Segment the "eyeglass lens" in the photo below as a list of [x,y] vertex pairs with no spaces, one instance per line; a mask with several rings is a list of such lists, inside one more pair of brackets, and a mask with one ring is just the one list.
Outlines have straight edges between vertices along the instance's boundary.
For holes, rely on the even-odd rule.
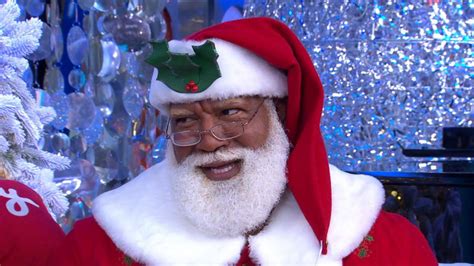
[[263,102],[262,101],[248,121],[237,121],[224,123],[217,125],[213,127],[208,130],[200,131],[202,130],[190,130],[175,132],[170,135],[170,137],[173,143],[178,146],[189,146],[194,145],[200,142],[203,134],[210,133],[216,138],[220,140],[225,140],[232,139],[238,137],[242,135],[244,131],[244,126],[250,122],[255,116]]
[[[242,123],[233,122],[229,123],[218,125],[210,129],[209,132],[215,137],[221,140],[225,140],[234,138],[240,136],[244,131]],[[197,143],[201,140],[201,134],[207,133],[205,132],[207,131],[192,130],[188,131],[177,132],[172,134],[172,139],[174,144],[183,146],[190,145]]]

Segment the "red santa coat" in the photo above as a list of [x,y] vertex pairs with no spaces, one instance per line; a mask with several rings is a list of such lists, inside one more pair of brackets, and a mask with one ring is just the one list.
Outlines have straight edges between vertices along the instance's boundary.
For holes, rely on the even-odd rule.
[[426,241],[418,229],[401,216],[380,211],[385,197],[381,183],[373,177],[347,174],[331,166],[332,206],[332,218],[328,233],[328,253],[321,256],[321,245],[304,217],[293,196],[289,191],[284,195],[271,217],[267,226],[258,234],[247,239],[243,237],[219,238],[208,236],[194,228],[177,209],[171,194],[168,178],[174,176],[167,171],[166,161],[151,168],[124,186],[104,194],[96,199],[93,209],[94,217],[78,222],[58,254],[57,265],[171,265],[182,264],[219,265],[238,264],[287,265],[406,265],[428,266],[437,265],[436,260]]
[[0,265],[4,266],[41,265],[50,265],[50,259],[53,253],[64,240],[64,233],[48,212],[40,196],[30,188],[18,182],[10,180],[0,180]]

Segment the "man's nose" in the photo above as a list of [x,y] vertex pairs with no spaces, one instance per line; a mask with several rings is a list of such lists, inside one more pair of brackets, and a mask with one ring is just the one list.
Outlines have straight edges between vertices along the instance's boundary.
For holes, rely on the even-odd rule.
[[202,129],[207,131],[202,132],[201,135],[201,141],[196,145],[196,149],[206,152],[213,152],[229,144],[229,140],[225,140],[223,141],[218,139],[214,137],[212,133],[209,131],[215,124],[210,119],[208,120],[203,120],[202,123]]

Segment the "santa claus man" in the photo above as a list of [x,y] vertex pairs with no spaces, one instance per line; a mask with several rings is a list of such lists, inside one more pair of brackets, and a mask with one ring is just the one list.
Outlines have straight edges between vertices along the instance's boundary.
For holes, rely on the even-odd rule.
[[154,52],[147,61],[157,68],[152,79],[150,99],[152,104],[170,117],[167,133],[169,140],[168,154],[165,161],[152,167],[122,187],[101,195],[94,202],[93,217],[77,223],[60,253],[59,265],[230,265],[436,265],[436,259],[420,232],[402,217],[381,210],[384,199],[384,188],[375,178],[347,174],[329,165],[319,127],[323,103],[323,88],[310,58],[299,40],[283,23],[267,18],[253,18],[224,23],[203,30],[182,41],[154,43]]

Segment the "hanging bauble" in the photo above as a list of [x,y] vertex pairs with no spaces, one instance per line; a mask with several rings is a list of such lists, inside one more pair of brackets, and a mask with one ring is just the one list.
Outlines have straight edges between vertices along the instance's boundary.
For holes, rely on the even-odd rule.
[[79,134],[72,136],[70,139],[70,152],[73,154],[79,155],[83,153],[87,150],[87,141],[85,137],[81,134]]
[[94,6],[95,2],[95,0],[77,0],[77,2],[79,6],[82,10],[88,11]]
[[115,97],[115,93],[111,85],[108,83],[100,81],[101,82],[99,82],[95,84],[96,88],[95,92],[94,101],[97,107],[101,112],[104,117],[107,117],[111,115],[116,100]]
[[87,33],[89,38],[96,37],[101,34],[100,33],[97,27],[98,19],[100,18],[100,14],[104,15],[103,14],[93,9],[91,9],[88,13],[88,15],[85,15],[82,20],[82,26],[83,30]]
[[42,29],[42,34],[39,40],[39,45],[37,49],[32,53],[25,57],[28,59],[34,61],[39,61],[51,56],[52,52],[51,39],[51,29],[49,25],[43,22]]
[[45,7],[45,3],[44,0],[28,0],[26,3],[25,10],[33,17],[37,17],[41,15],[44,11]]
[[[97,187],[98,183],[98,176],[95,169],[94,165],[90,162],[86,160],[82,159],[79,159],[79,161],[81,176],[82,183],[81,184],[80,190],[86,192],[90,192],[94,191]],[[74,162],[73,160],[72,165]]]
[[143,89],[141,85],[137,79],[132,77],[128,77],[126,81],[122,97],[123,103],[125,109],[132,119],[137,119],[140,115],[144,104]]
[[101,59],[101,67],[98,76],[102,78],[103,80],[107,82],[111,80],[115,77],[120,66],[121,59],[121,55],[120,50],[111,34],[106,34],[108,35],[103,36],[100,41],[102,49],[102,56],[99,60]]
[[107,32],[112,34],[114,39],[118,45],[124,45],[127,50],[136,51],[140,50],[150,41],[151,37],[151,33],[149,25],[145,19],[132,13],[127,13],[120,15],[110,15],[106,17],[103,22],[103,27]]
[[64,78],[61,71],[57,67],[47,68],[46,73],[44,79],[44,88],[49,94],[53,94],[59,91],[63,92],[64,90]]
[[46,20],[51,26],[60,24],[62,14],[61,14],[58,1],[48,1],[46,16]]
[[91,125],[95,117],[96,113],[96,107],[92,99],[88,97],[83,93],[79,92],[75,92],[68,95],[68,100],[70,109],[69,110],[68,128],[73,129],[85,129]]
[[104,23],[106,19],[107,18],[111,15],[107,13],[105,13],[100,16],[99,16],[95,25],[97,29],[97,30],[100,34],[105,35],[108,33],[104,26]]
[[160,130],[157,130],[157,113],[156,109],[152,108],[145,108],[145,115],[144,134],[143,132],[144,138],[145,138],[151,142],[156,139],[158,131]]
[[87,78],[86,84],[84,86],[80,91],[81,92],[83,92],[86,96],[91,98],[94,99],[95,95],[96,88],[95,87],[95,79],[96,79],[93,75],[89,74]]
[[[144,169],[143,163],[145,163],[147,159],[147,154],[151,151],[152,145],[149,140],[145,136],[145,131],[142,122],[137,119],[130,124],[130,128],[128,130],[128,139],[133,140],[129,144],[124,147],[125,151],[122,157],[123,164],[127,167],[130,172],[131,176],[136,176],[141,173]],[[133,156],[127,156],[127,154],[133,154]]]
[[105,121],[105,125],[104,123],[105,128],[109,131],[110,134],[119,136],[123,136],[125,133],[130,122],[130,117],[126,111],[125,110],[122,104],[118,104],[118,102],[116,102],[116,106],[114,106],[114,109],[111,115]]
[[155,41],[162,40],[166,37],[166,33],[167,29],[166,27],[166,23],[161,13],[162,12],[157,12],[155,15],[149,18],[149,23],[151,34],[151,40]]
[[164,160],[166,154],[166,150],[168,141],[166,137],[167,136],[161,135],[156,140],[151,151],[148,156],[149,156],[148,161],[149,159],[149,166],[153,165],[160,162]]
[[63,153],[70,148],[70,141],[69,137],[65,134],[60,132],[57,132],[52,135],[51,136],[51,147],[53,152],[56,153]]
[[122,58],[120,68],[120,72],[126,72],[130,75],[135,77],[139,75],[139,67],[140,62],[138,62],[136,54],[132,52],[125,52],[127,51],[120,53],[122,54]]
[[70,30],[67,36],[67,50],[68,56],[71,62],[75,65],[80,65],[88,51],[88,39],[86,35],[82,29],[78,26],[73,26]]
[[67,195],[74,194],[83,191],[90,191],[95,189],[97,185],[97,174],[93,165],[88,160],[82,159],[76,159],[71,162],[69,169],[64,170],[60,171],[55,171],[54,178],[57,183],[58,187]]
[[150,16],[154,16],[155,14],[160,13],[162,12],[167,2],[166,0],[143,0],[142,3],[142,8],[146,15]]
[[94,145],[95,167],[97,171],[101,182],[105,184],[113,180],[117,177],[119,170],[120,165],[119,164],[119,158],[116,151],[111,149],[101,147],[100,145]]
[[104,118],[100,109],[96,108],[96,111],[94,119],[91,124],[91,125],[84,129],[82,131],[83,134],[88,143],[92,144],[98,142],[99,138],[103,133],[104,129]]
[[112,11],[117,14],[121,14],[126,12],[128,2],[130,1],[126,0],[95,0],[94,7],[96,9],[102,12],[105,12]]
[[101,147],[105,149],[109,149],[114,150],[118,149],[119,141],[123,140],[123,136],[122,136],[112,133],[108,130],[104,130],[102,135],[100,137],[98,144]]
[[[54,179],[56,184],[63,194],[68,196],[75,192],[80,186],[81,182],[80,178],[77,176],[71,176],[70,173],[61,173],[66,171],[56,171],[55,174],[55,178]],[[57,172],[62,172],[60,173],[56,173]]]
[[89,38],[89,51],[87,55],[86,56],[86,68],[87,72],[91,74],[96,75],[99,73],[102,66],[103,56],[103,50],[102,45],[99,38],[97,37],[91,37],[93,38]]
[[51,39],[51,45],[54,52],[53,55],[53,61],[60,62],[63,54],[64,48],[64,37],[60,25],[55,25],[51,27],[52,32]]
[[68,114],[69,106],[67,96],[63,91],[57,91],[49,96],[49,100],[47,106],[50,106],[54,108],[56,112],[56,116],[55,118],[51,123],[54,127],[58,129],[62,129],[66,126],[68,118]]
[[80,69],[74,69],[72,70],[71,70],[68,76],[68,81],[71,86],[72,87],[77,90],[79,90],[85,85],[86,81],[86,76],[84,72]]
[[145,47],[142,51],[142,53],[138,54],[136,60],[138,64],[138,68],[137,75],[140,81],[144,84],[148,84],[151,80],[154,68],[154,67],[149,64],[145,62],[145,60],[151,53],[152,52],[148,50],[149,48],[150,47]]

